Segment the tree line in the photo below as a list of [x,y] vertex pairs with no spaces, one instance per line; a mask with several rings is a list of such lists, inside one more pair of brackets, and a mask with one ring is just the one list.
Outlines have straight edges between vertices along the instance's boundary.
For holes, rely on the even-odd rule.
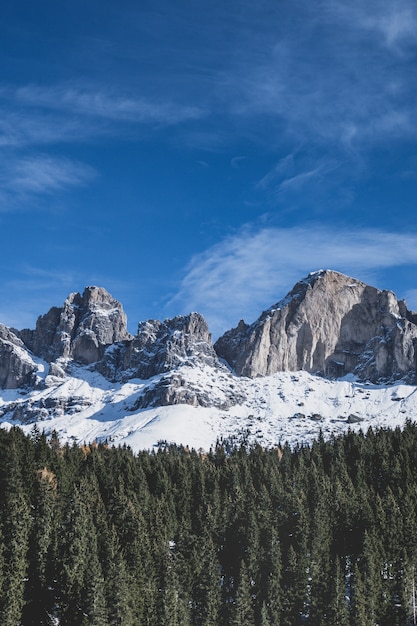
[[206,453],[171,445],[161,445],[154,451],[133,452],[127,447],[61,445],[56,435],[49,439],[35,427],[29,437],[19,429],[0,430],[0,622],[3,626],[56,625],[64,626],[109,625],[138,626],[323,626],[394,626],[414,623],[414,580],[417,561],[417,426],[409,421],[403,430],[375,429],[324,440],[322,436],[310,446],[266,448],[222,442]]

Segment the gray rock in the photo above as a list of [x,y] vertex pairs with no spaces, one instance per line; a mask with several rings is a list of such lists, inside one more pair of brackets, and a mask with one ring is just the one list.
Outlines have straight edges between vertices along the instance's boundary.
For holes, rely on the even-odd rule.
[[213,347],[211,337],[204,317],[197,313],[191,314],[161,321],[150,320],[139,323],[137,335],[132,339],[110,347],[105,351],[103,360],[96,366],[102,374],[111,379],[136,377],[144,379],[173,370],[182,365],[191,365],[202,364],[221,367]]
[[361,417],[354,414],[350,414],[347,419],[347,423],[351,424],[358,423],[359,423],[365,420]]
[[[382,291],[339,273],[327,270],[313,273],[296,285],[284,300],[264,312],[254,324],[248,325],[243,321],[213,344],[206,322],[200,314],[194,313],[162,321],[150,320],[139,323],[137,335],[131,337],[126,328],[126,316],[121,305],[104,288],[87,287],[84,292],[70,294],[61,308],[55,307],[38,319],[35,330],[16,331],[0,325],[0,387],[11,388],[43,384],[46,388],[56,386],[66,376],[65,369],[71,369],[71,362],[76,361],[100,372],[110,380],[121,381],[137,378],[149,380],[135,408],[182,403],[200,406],[214,406],[225,409],[244,401],[243,388],[233,383],[224,361],[239,375],[254,377],[287,370],[303,370],[333,378],[353,372],[362,380],[385,381],[415,376],[417,356],[417,314],[411,311],[389,291]],[[45,419],[45,415],[74,412],[83,403],[75,398],[53,406],[19,404],[15,407],[16,419],[33,418]],[[202,390],[184,370],[207,367],[214,369],[213,380],[220,371],[222,383],[216,387],[209,383]],[[33,354],[49,361],[50,369],[44,380],[37,378]]]
[[7,389],[14,389],[34,383],[35,378],[36,366],[22,341],[9,329],[0,323],[0,388]]
[[139,323],[137,335],[133,339],[111,345],[106,349],[102,360],[95,364],[95,368],[109,379],[126,381],[133,378],[150,379],[159,375],[164,375],[147,388],[131,409],[178,404],[186,404],[194,406],[215,406],[224,410],[242,401],[242,396],[232,390],[225,391],[220,398],[200,388],[189,379],[178,372],[182,366],[192,368],[206,366],[220,370],[229,377],[229,371],[219,360],[214,350],[211,337],[205,319],[198,312],[162,321],[150,320]]
[[0,418],[7,414],[10,419],[25,424],[29,424],[47,420],[58,415],[70,415],[81,411],[91,405],[91,401],[85,398],[77,396],[69,398],[57,398],[49,397],[34,401],[30,398],[26,401],[11,402],[6,404],[0,412]]
[[405,301],[398,301],[392,292],[379,290],[357,280],[330,270],[321,271],[313,273],[296,285],[286,298],[264,312],[256,322],[248,327],[242,320],[236,328],[227,332],[214,344],[217,354],[228,362],[238,375],[253,377],[269,375],[281,371],[292,371],[303,370],[331,377],[339,377],[354,371],[360,378],[375,381],[382,379],[397,379],[416,371],[417,345],[417,327],[414,322],[416,315],[406,309]]
[[311,415],[310,418],[313,421],[318,421],[316,422],[322,421],[323,418],[322,415],[318,414],[319,413],[315,413]]
[[55,378],[59,379],[63,379],[66,375],[65,372],[62,367],[61,367],[56,363],[54,362],[50,364],[50,367],[48,375]]
[[24,330],[19,332],[20,337],[33,353],[51,362],[60,357],[70,358],[85,364],[90,364],[102,358],[106,346],[130,337],[126,327],[126,316],[120,303],[116,300],[104,289],[100,287],[87,287],[82,294],[76,293],[70,294],[61,308],[54,307],[45,315],[38,318],[35,330]]
[[129,410],[134,411],[142,408],[182,404],[205,407],[215,407],[222,410],[226,410],[235,405],[243,403],[247,397],[239,390],[234,390],[228,389],[226,385],[219,394],[214,391],[210,393],[207,389],[203,389],[195,382],[182,375],[181,371],[168,372],[149,386],[130,408]]

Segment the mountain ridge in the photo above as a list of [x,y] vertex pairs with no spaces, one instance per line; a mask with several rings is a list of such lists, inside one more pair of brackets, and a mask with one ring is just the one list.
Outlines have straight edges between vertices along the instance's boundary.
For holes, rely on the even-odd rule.
[[[162,414],[180,421],[179,412],[194,411],[202,432],[219,433],[245,429],[254,433],[258,430],[267,442],[267,432],[276,433],[281,420],[291,432],[297,423],[298,432],[312,432],[311,421],[325,419],[329,433],[341,424],[360,423],[364,416],[375,421],[379,401],[365,386],[372,385],[388,398],[386,413],[402,420],[413,416],[416,374],[417,334],[416,315],[390,291],[381,290],[332,270],[319,270],[300,280],[287,295],[261,314],[253,324],[240,323],[213,343],[207,323],[200,313],[192,313],[163,321],[153,320],[139,322],[136,335],[128,333],[123,306],[102,287],[87,287],[82,294],[70,294],[64,304],[39,317],[35,329],[15,330],[0,324],[0,393],[0,423],[28,426],[39,422],[46,428],[58,427],[65,437],[71,432],[84,433],[90,422],[98,425],[87,432],[100,439],[107,431],[104,423],[115,424],[111,436],[116,440],[123,439],[127,423],[134,433],[148,429],[147,415],[152,414],[157,422]],[[321,377],[320,389],[338,399],[330,402],[325,397],[312,399],[309,389],[317,387],[317,376]],[[393,384],[397,390],[408,384],[406,391],[389,392]],[[351,387],[346,394],[341,393],[345,380]],[[267,414],[269,428],[262,422]],[[363,401],[353,402],[355,395]]]
[[132,377],[147,379],[157,374],[168,372],[185,363],[205,363],[218,368],[228,367],[238,376],[257,377],[284,371],[306,371],[335,379],[352,372],[360,379],[375,382],[415,377],[417,360],[417,314],[407,309],[405,300],[398,300],[392,291],[378,289],[334,270],[318,270],[299,281],[285,297],[261,313],[258,319],[250,325],[241,320],[237,326],[223,334],[214,344],[207,323],[200,313],[191,313],[162,321],[150,320],[139,322],[136,336],[127,332],[127,318],[122,305],[102,287],[88,286],[82,294],[74,292],[68,296],[62,307],[54,307],[38,318],[35,329],[18,330],[1,326],[0,335],[1,360],[0,387],[11,388],[30,384],[36,369],[32,356],[44,359],[49,365],[51,375],[61,376],[68,362],[72,361],[93,366],[110,380],[126,380]]

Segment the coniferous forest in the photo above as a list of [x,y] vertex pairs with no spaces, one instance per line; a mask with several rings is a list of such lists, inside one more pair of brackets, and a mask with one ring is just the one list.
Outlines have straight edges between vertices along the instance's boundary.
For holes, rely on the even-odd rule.
[[4,626],[32,625],[215,626],[295,626],[299,624],[343,626],[388,626],[412,624],[414,578],[417,561],[417,426],[409,422],[403,430],[381,430],[355,433],[291,450],[288,446],[269,449],[221,443],[208,453],[162,445],[157,451],[134,454],[129,448],[61,445],[56,436],[49,440],[36,429],[27,437],[20,429],[0,430],[1,547],[0,552],[0,623]]

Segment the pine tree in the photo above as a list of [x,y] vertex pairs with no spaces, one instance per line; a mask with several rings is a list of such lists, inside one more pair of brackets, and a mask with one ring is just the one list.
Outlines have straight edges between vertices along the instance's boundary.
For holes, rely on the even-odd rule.
[[[24,459],[29,442],[18,429],[11,429],[10,433],[4,436],[1,441],[1,474],[2,483],[0,493],[2,500],[2,532],[4,544],[3,556],[4,562],[2,587],[0,601],[0,623],[5,626],[15,626],[20,622],[25,602],[25,582],[27,577],[29,538],[31,530],[30,503],[27,493],[31,486],[29,478],[25,481],[23,475]],[[31,462],[32,456],[28,450],[27,455],[27,472],[30,476],[33,467]]]
[[108,626],[109,622],[107,613],[105,595],[105,583],[102,568],[98,558],[97,541],[92,532],[90,538],[90,555],[85,572],[84,578],[83,597],[83,602],[86,624],[93,626]]
[[262,609],[263,620],[268,619],[267,623],[271,626],[279,626],[281,618],[282,600],[281,584],[282,568],[281,551],[278,536],[274,528],[270,528],[269,547],[266,552],[266,559],[262,568],[264,575],[261,582],[261,589],[265,591],[263,596]]
[[382,582],[380,572],[381,568],[379,564],[379,557],[376,538],[369,533],[365,532],[363,548],[362,568],[364,585],[366,592],[366,599],[365,603],[366,609],[366,614],[369,624],[373,624],[378,621],[378,617],[381,613],[382,597],[383,599],[382,588]]
[[351,604],[350,602],[351,612],[351,625],[354,626],[371,626],[371,624],[368,620],[366,614],[366,599],[365,595],[366,593],[362,577],[357,562],[354,566],[351,579],[350,592]]
[[207,530],[202,537],[197,540],[197,552],[193,560],[195,564],[195,570],[189,574],[194,577],[192,589],[192,602],[193,606],[192,617],[192,623],[198,626],[216,626],[218,622],[219,608],[221,600],[220,577],[220,566],[218,561],[217,552],[211,537]]
[[130,598],[133,614],[137,616],[138,621],[143,613],[145,576],[146,561],[150,548],[145,521],[138,501],[134,493],[129,498],[125,492],[124,484],[119,481],[117,489],[113,490],[110,502],[110,514],[113,526],[117,531],[119,548],[123,555],[126,574],[129,580]]
[[330,494],[323,490],[317,496],[318,500],[314,512],[314,517],[312,522],[311,555],[309,561],[309,569],[311,581],[309,616],[309,623],[319,626],[323,623],[328,612],[329,600],[329,581],[331,577],[331,545],[332,541],[331,526],[328,503]]
[[164,582],[164,586],[162,598],[163,608],[163,619],[160,626],[187,626],[191,624],[188,598],[184,596],[184,591],[179,582],[178,574],[176,570],[176,560],[174,555],[170,553],[167,557],[166,573]]
[[106,575],[106,594],[108,609],[108,622],[109,626],[135,626],[140,623],[138,617],[134,614],[130,583],[130,579],[121,547],[116,530],[113,526],[111,530],[109,540],[109,551]]
[[283,585],[283,601],[282,605],[283,609],[282,620],[281,619],[282,626],[296,626],[300,624],[304,608],[306,588],[306,573],[304,565],[304,561],[305,555],[298,556],[293,546],[294,545],[290,545],[286,560],[286,565],[283,571],[282,583]]
[[349,616],[348,607],[346,599],[346,581],[344,563],[342,568],[340,560],[337,556],[333,563],[332,571],[330,579],[330,584],[329,601],[325,617],[323,623],[328,624],[328,626],[349,626]]
[[81,617],[86,616],[97,621],[97,625],[104,624],[104,581],[98,554],[98,545],[96,531],[93,519],[93,510],[96,504],[95,496],[98,494],[86,479],[81,479],[79,487],[75,487],[71,498],[68,503],[60,540],[61,548],[60,560],[61,566],[61,571],[59,576],[62,594],[59,602],[61,622],[62,626],[72,626],[81,622]]
[[245,563],[242,561],[240,569],[240,576],[235,599],[234,610],[232,615],[231,626],[254,626],[254,613],[252,595],[251,583]]
[[3,534],[5,545],[4,555],[5,563],[4,570],[3,587],[1,597],[0,622],[3,626],[15,626],[20,622],[25,601],[24,595],[28,564],[27,555],[29,545],[30,523],[30,514],[29,507],[21,491],[8,494],[4,508],[6,518],[3,527]]
[[22,625],[27,626],[38,626],[51,624],[51,615],[56,601],[55,592],[55,549],[57,510],[57,484],[55,475],[45,467],[36,472],[34,492],[34,502],[32,508],[32,515],[33,521],[28,553],[29,559],[28,580],[26,593],[27,603],[22,618]]
[[306,608],[308,573],[308,544],[309,528],[305,493],[298,490],[296,483],[291,488],[287,498],[287,504],[288,510],[286,522],[280,533],[283,547],[283,567],[282,576],[283,598],[282,604],[283,608],[282,626],[295,626],[300,623]]

